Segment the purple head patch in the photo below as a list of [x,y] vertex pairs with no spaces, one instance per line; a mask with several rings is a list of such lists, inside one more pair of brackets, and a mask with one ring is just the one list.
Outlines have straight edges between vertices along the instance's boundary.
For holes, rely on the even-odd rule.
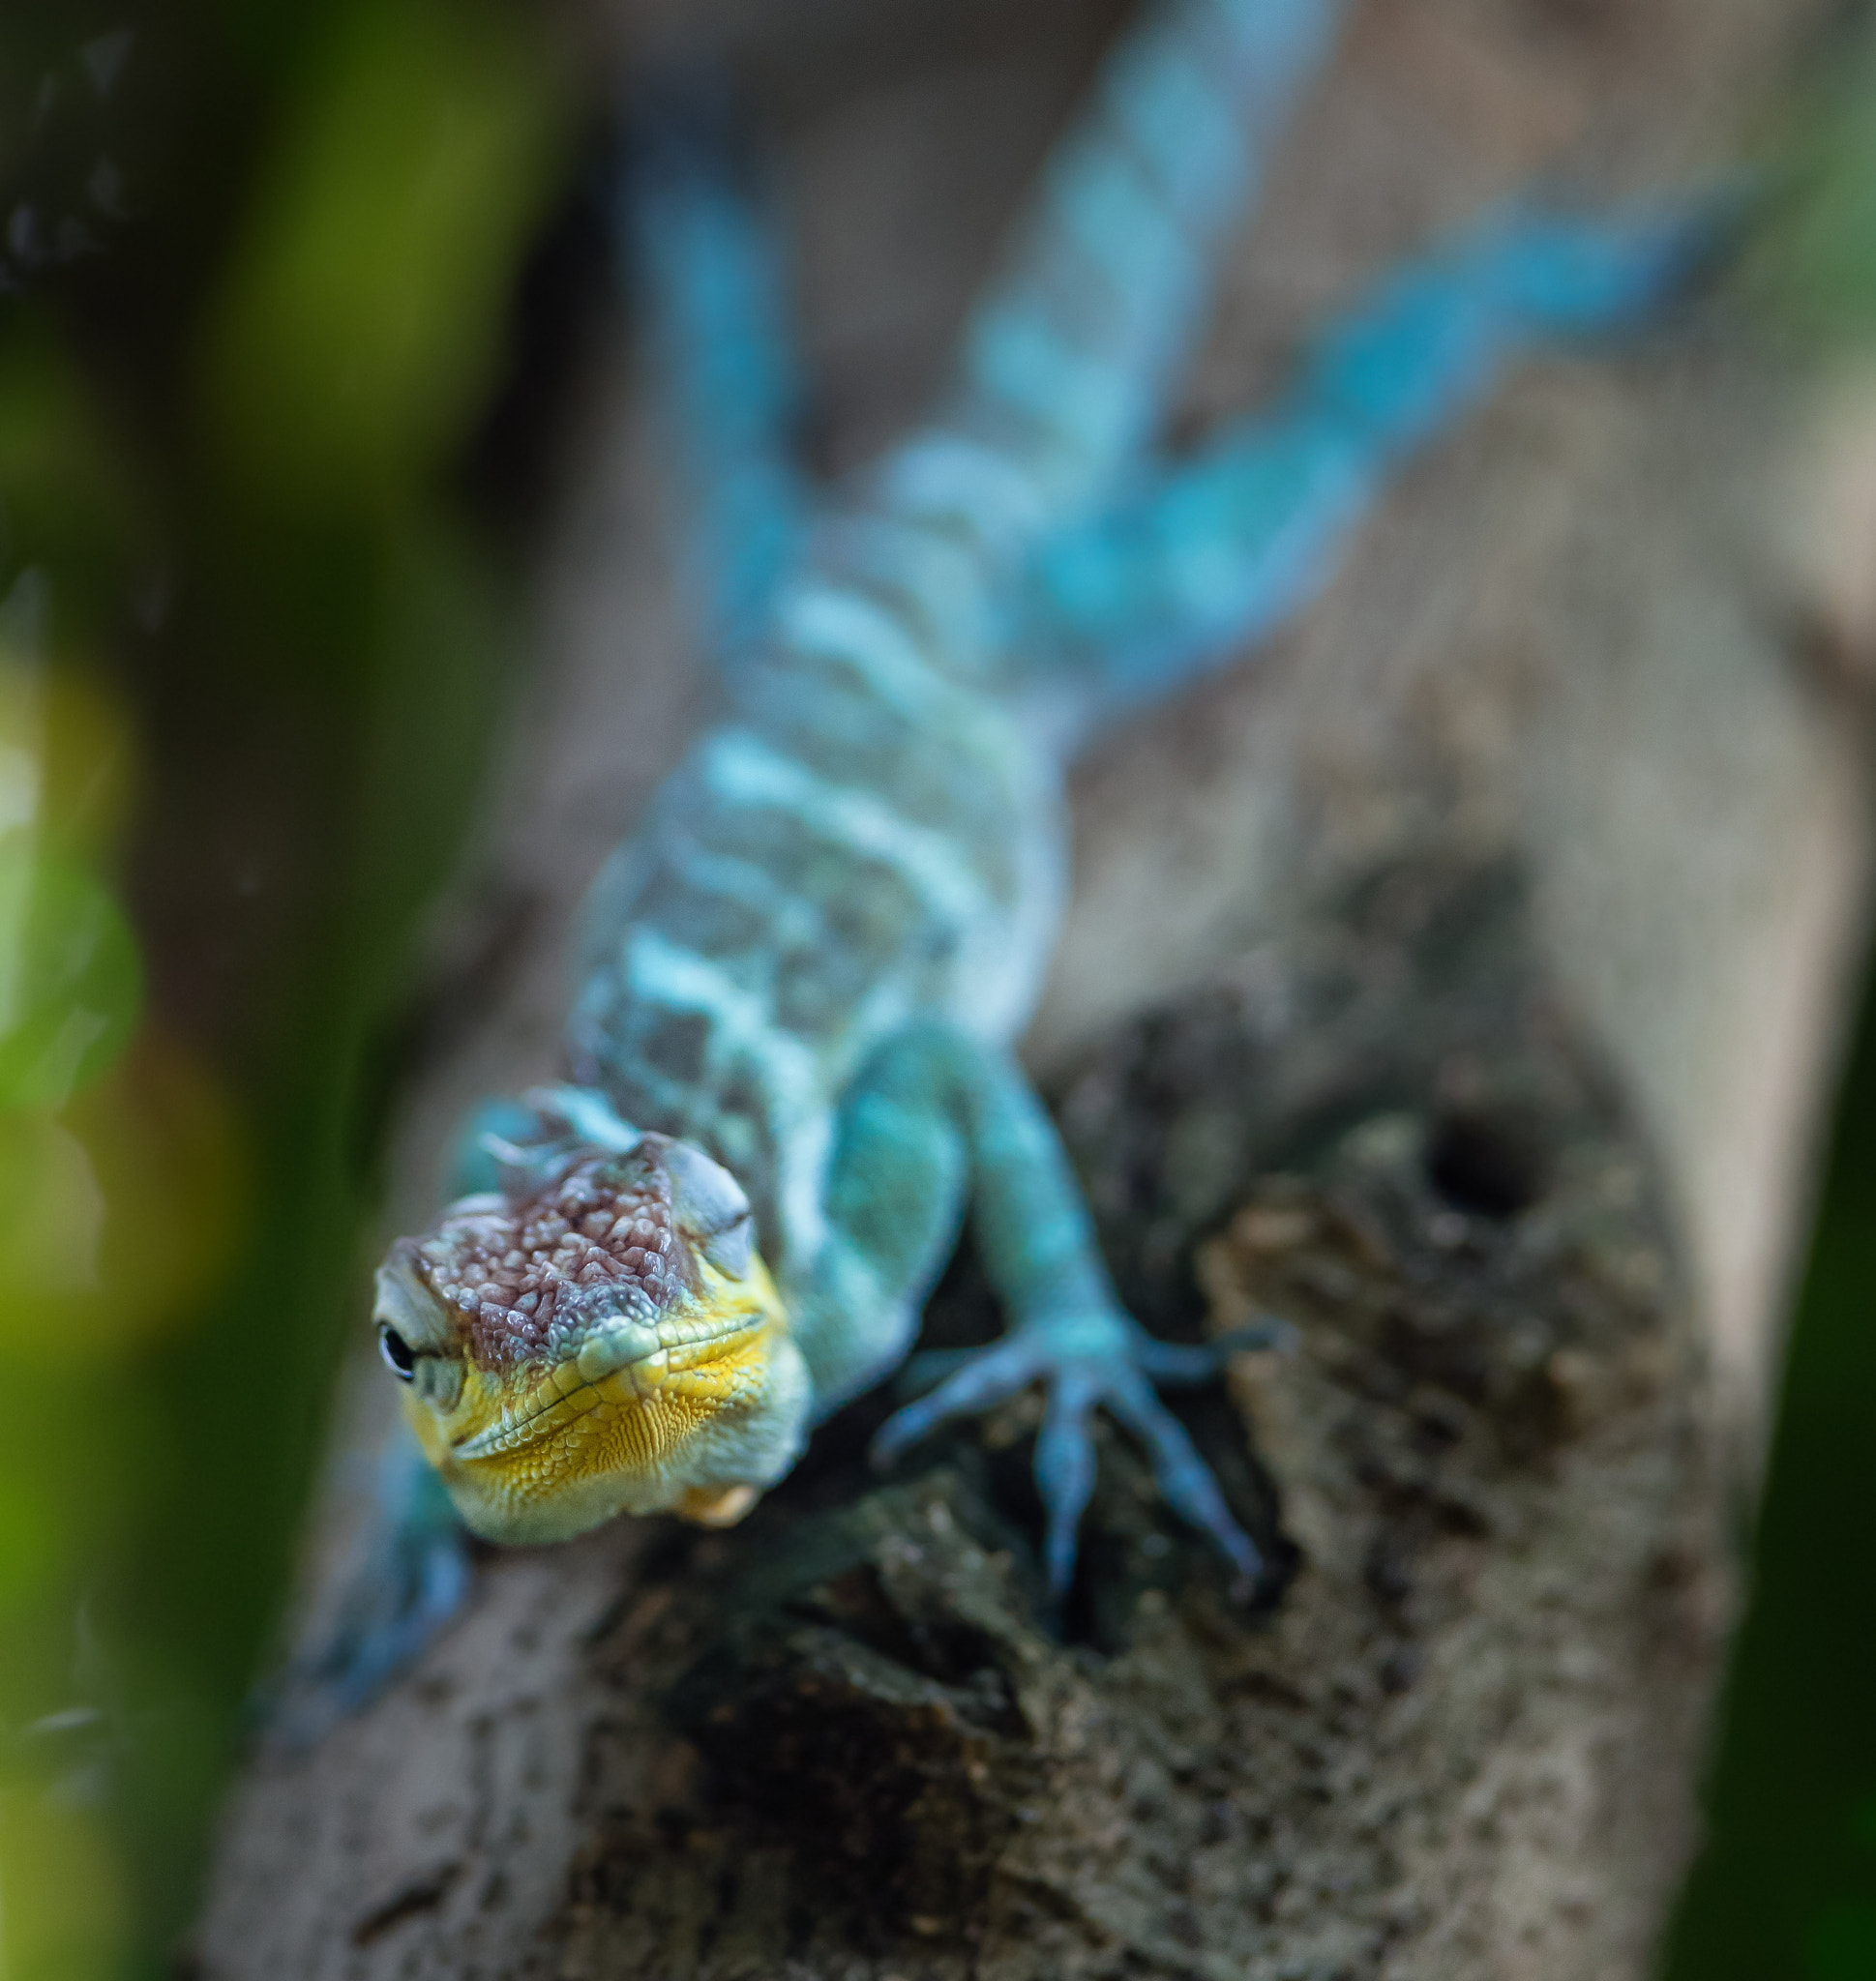
[[433,1234],[412,1245],[410,1257],[419,1278],[465,1329],[470,1356],[478,1366],[492,1369],[527,1362],[556,1362],[574,1354],[594,1327],[620,1317],[653,1319],[675,1297],[687,1271],[674,1236],[670,1176],[655,1148],[645,1145],[627,1154],[589,1150],[575,1158],[526,1194],[468,1197],[446,1213]]

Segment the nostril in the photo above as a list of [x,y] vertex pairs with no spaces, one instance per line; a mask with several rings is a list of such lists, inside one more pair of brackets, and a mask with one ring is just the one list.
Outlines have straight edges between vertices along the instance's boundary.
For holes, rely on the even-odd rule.
[[1527,1209],[1543,1195],[1550,1181],[1550,1159],[1537,1124],[1512,1111],[1472,1109],[1450,1111],[1436,1123],[1425,1153],[1426,1173],[1434,1188],[1456,1209],[1494,1220],[1510,1219]]

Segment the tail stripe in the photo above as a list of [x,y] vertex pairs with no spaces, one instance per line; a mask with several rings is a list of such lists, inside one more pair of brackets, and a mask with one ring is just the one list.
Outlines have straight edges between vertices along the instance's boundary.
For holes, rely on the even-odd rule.
[[[1010,555],[1074,514],[1141,440],[1197,313],[1218,232],[1252,191],[1289,107],[1326,57],[1342,9],[1337,0],[1172,0],[1128,33],[1108,62],[1089,112],[1060,146],[1017,234],[1001,279],[973,314],[949,412],[898,458],[917,464],[885,475],[883,498],[935,522],[970,529],[986,549]],[[935,473],[940,441],[1002,458],[1030,496],[1008,493],[988,512],[978,506],[994,471],[982,462]]]
[[792,649],[802,655],[825,655],[849,665],[864,678],[873,697],[916,728],[947,716],[953,691],[929,663],[899,616],[847,588],[809,581],[788,594],[780,614],[780,632]]
[[1174,206],[1202,213],[1208,197],[1245,182],[1252,168],[1246,122],[1236,116],[1208,77],[1195,52],[1164,46],[1136,70],[1130,89],[1109,88],[1102,94],[1106,112],[1157,181],[1164,198]]
[[925,906],[935,924],[961,931],[970,929],[985,910],[985,890],[979,878],[958,855],[954,840],[944,832],[904,817],[884,795],[858,786],[836,784],[750,731],[729,728],[716,731],[704,746],[703,772],[713,796],[729,806],[780,811],[814,836],[891,871]]
[[1412,453],[1481,399],[1529,344],[1628,328],[1673,295],[1716,238],[1732,207],[1709,195],[1674,208],[1591,221],[1513,207],[1479,223],[1466,236],[1391,272],[1360,304],[1319,336],[1278,404],[1229,427],[1189,461],[1158,478],[1112,512],[1041,545],[1021,588],[1008,646],[1009,661],[1032,679],[1052,669],[1078,682],[1077,699],[1109,716],[1271,629],[1320,590],[1354,527]]
[[[987,545],[1039,533],[1047,513],[1032,480],[1010,454],[982,441],[940,429],[913,440],[891,457],[883,473],[881,493],[892,508],[907,514],[951,517]],[[1015,399],[1027,371],[1030,393],[1045,400],[1051,389],[1048,354],[1024,350],[1018,340],[1007,346],[1003,367],[1010,376],[1010,399]]]
[[652,351],[660,385],[677,426],[692,574],[715,651],[731,662],[747,652],[763,632],[777,587],[800,549],[808,495],[789,445],[800,393],[784,319],[783,282],[771,228],[698,133],[678,133],[645,147],[628,182],[632,261],[649,288]]

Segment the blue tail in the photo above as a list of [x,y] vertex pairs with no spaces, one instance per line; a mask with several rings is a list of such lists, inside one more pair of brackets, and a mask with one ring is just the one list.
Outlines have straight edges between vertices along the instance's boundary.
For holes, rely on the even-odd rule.
[[[996,285],[971,316],[958,376],[940,419],[889,458],[880,480],[887,514],[947,525],[1001,566],[1023,560],[997,639],[1005,668],[1069,741],[1271,632],[1322,589],[1357,522],[1414,452],[1481,399],[1529,344],[1631,327],[1675,293],[1740,209],[1737,193],[1601,222],[1514,206],[1387,278],[1310,347],[1279,404],[1233,425],[1195,457],[1097,509],[1138,452],[1201,306],[1215,239],[1253,193],[1290,108],[1327,55],[1341,9],[1325,0],[1173,0],[1121,41],[1081,125],[1056,154]],[[779,244],[730,159],[720,95],[685,82],[659,115],[639,118],[640,149],[628,181],[633,258],[649,290],[652,347],[679,438],[689,564],[713,651],[731,667],[766,636],[781,583],[806,538],[812,494],[789,445],[801,391],[784,319]],[[898,538],[883,554],[909,567],[916,554]]]
[[1218,239],[1251,195],[1291,107],[1328,55],[1343,10],[1337,0],[1169,0],[1126,34],[1107,63],[1089,107],[1054,155],[998,279],[972,314],[950,397],[933,425],[888,458],[878,491],[884,511],[962,534],[999,569],[1093,504],[1149,430],[1206,296]]
[[637,143],[623,185],[625,257],[648,295],[649,340],[661,397],[670,409],[679,455],[687,562],[712,651],[732,666],[765,632],[773,599],[802,539],[809,496],[791,448],[801,396],[786,321],[775,235],[730,163],[719,91],[689,79],[668,85],[663,99],[635,120]]
[[1289,393],[1273,409],[1234,424],[1187,463],[1172,469],[1096,520],[1040,545],[1020,589],[1006,634],[1008,664],[1046,705],[1072,699],[1084,724],[1140,702],[1271,631],[1321,589],[1356,524],[1411,455],[1486,395],[1524,348],[1541,340],[1594,336],[1633,326],[1675,294],[1720,235],[1734,204],[1711,199],[1612,221],[1587,221],[1513,207],[1444,250],[1397,270],[1308,349]]

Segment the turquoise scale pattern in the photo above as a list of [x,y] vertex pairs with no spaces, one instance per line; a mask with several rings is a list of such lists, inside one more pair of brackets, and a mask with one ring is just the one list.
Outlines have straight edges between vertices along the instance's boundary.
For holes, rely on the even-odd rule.
[[[654,321],[653,342],[690,464],[684,487],[706,632],[725,667],[727,711],[680,761],[590,900],[566,1046],[571,1084],[542,1103],[497,1106],[464,1181],[500,1183],[501,1150],[620,1150],[653,1130],[713,1157],[746,1193],[813,1391],[778,1402],[762,1458],[714,1483],[771,1483],[812,1423],[901,1364],[967,1209],[1010,1326],[1002,1341],[946,1365],[936,1387],[887,1424],[878,1450],[888,1458],[937,1424],[1039,1383],[1048,1397],[1035,1457],[1050,1586],[1066,1591],[1093,1473],[1092,1411],[1110,1411],[1146,1450],[1167,1501],[1213,1541],[1247,1588],[1260,1561],[1155,1386],[1206,1379],[1218,1352],[1156,1343],[1119,1309],[1060,1142],[1013,1058],[1052,946],[1066,878],[1060,779],[1066,754],[1102,723],[1216,664],[1305,604],[1390,474],[1475,401],[1531,342],[1628,328],[1675,291],[1729,216],[1715,199],[1593,223],[1513,207],[1387,277],[1305,352],[1286,394],[1177,462],[1154,455],[1154,424],[1198,323],[1223,237],[1252,203],[1288,118],[1331,53],[1345,9],[1331,0],[1161,0],[1119,42],[1015,228],[932,419],[839,496],[816,497],[789,449],[796,371],[781,319],[781,262],[738,179],[701,139],[667,129],[640,155],[630,227]],[[369,1606],[347,1670],[388,1671],[386,1642],[409,1648],[412,1598]],[[422,1571],[402,1578],[435,1622],[435,1495],[410,1499]]]

